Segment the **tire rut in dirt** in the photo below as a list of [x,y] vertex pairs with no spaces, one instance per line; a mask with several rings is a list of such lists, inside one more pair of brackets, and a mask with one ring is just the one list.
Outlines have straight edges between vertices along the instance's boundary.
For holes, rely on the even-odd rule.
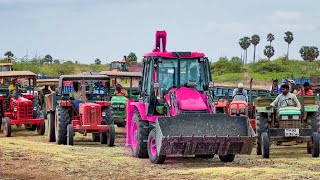
[[70,118],[68,109],[64,108],[65,107],[58,106],[56,111],[57,115],[58,113],[57,118],[58,116],[57,120],[56,143],[59,144],[67,144],[67,125],[70,124]]
[[268,130],[268,115],[265,113],[257,113],[256,118],[256,131],[258,136],[257,138],[257,142],[256,151],[257,155],[262,155],[261,142],[261,135],[263,132],[267,132]]

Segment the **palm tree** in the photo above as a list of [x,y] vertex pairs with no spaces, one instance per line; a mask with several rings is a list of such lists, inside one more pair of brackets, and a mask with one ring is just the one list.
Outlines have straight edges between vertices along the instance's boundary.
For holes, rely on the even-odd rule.
[[239,38],[239,44],[241,48],[241,59],[242,63],[244,63],[244,53],[242,53],[243,50],[244,52],[244,43],[243,45],[244,40],[243,39],[245,38],[241,38],[240,40]]
[[287,53],[287,61],[289,58],[289,46],[294,39],[293,34],[292,32],[288,31],[286,33],[285,31],[284,41],[287,42],[288,46]]
[[260,39],[259,35],[255,34],[251,37],[251,43],[253,44],[254,48],[254,49],[253,63],[255,63],[256,50],[256,46],[259,44],[260,40]]
[[272,42],[275,38],[274,35],[271,33],[270,32],[267,36],[267,41],[271,42],[270,43],[270,47]]
[[317,47],[313,46],[302,46],[299,52],[300,53],[302,58],[303,58],[303,60],[311,62],[315,61],[315,60],[319,55],[319,51]]
[[274,54],[275,53],[274,48],[270,45],[266,46],[265,45],[264,54],[264,55],[268,57],[268,60],[270,60],[270,59]]
[[4,55],[5,56],[7,56],[8,62],[11,63],[12,61],[11,60],[14,55],[11,51],[7,51]]
[[247,50],[251,44],[251,41],[249,37],[244,37],[240,39],[239,42],[240,47],[244,50],[243,59],[243,63],[246,64],[247,64]]

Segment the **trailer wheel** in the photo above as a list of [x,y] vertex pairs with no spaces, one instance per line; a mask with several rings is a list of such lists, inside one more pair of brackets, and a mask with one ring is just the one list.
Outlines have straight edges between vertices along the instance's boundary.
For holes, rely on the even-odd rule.
[[258,136],[257,138],[257,142],[256,151],[257,155],[262,155],[261,142],[261,135],[263,132],[267,132],[268,128],[268,121],[267,114],[265,113],[257,113],[256,116],[256,131]]
[[223,162],[232,162],[234,160],[235,156],[234,154],[229,154],[225,155],[219,155],[219,159]]
[[69,145],[73,146],[74,138],[74,130],[72,125],[70,124],[68,124],[67,129],[67,145]]
[[92,133],[92,140],[95,142],[99,142],[100,141],[100,137],[99,134],[95,133]]
[[56,143],[59,144],[67,144],[67,125],[70,124],[70,118],[68,109],[64,108],[65,107],[58,106],[56,111],[57,115],[56,124]]
[[54,142],[56,141],[55,132],[55,112],[51,112],[50,111],[48,120],[49,122],[49,129],[48,136],[49,142]]
[[311,112],[313,113],[308,113],[307,119],[309,126],[312,130],[313,132],[317,132],[320,133],[320,117],[319,112]]
[[114,146],[115,138],[115,128],[113,124],[112,123],[109,127],[109,132],[107,132],[107,145],[110,147]]
[[263,158],[269,158],[270,144],[268,134],[265,132],[264,131],[261,135],[261,146]]
[[147,148],[150,161],[155,164],[163,164],[166,158],[166,156],[164,155],[159,155],[157,151],[156,142],[156,130],[154,129],[150,131],[148,138]]
[[3,118],[2,119],[2,126],[3,132],[5,137],[10,137],[11,135],[11,123],[9,118],[5,117]]
[[147,158],[148,156],[147,144],[148,136],[149,132],[148,131],[149,126],[148,121],[143,121],[138,110],[136,108],[132,119],[131,130],[131,148],[132,154],[134,157],[143,158]]
[[195,158],[210,159],[214,158],[214,155],[203,155],[197,154],[199,155],[195,155]]
[[319,133],[317,132],[313,132],[312,137],[312,147],[311,151],[312,157],[319,157],[319,145],[320,147],[319,142]]

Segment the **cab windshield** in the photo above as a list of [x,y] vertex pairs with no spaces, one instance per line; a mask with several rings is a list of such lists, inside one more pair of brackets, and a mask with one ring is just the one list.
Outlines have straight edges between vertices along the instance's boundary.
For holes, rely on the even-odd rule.
[[[197,90],[203,90],[203,86],[205,78],[204,77],[204,61],[200,61],[199,59],[180,59],[180,67],[178,67],[178,60],[176,59],[162,59],[159,63],[159,85],[162,90],[167,90],[172,87],[178,85],[178,76],[180,76],[180,86],[184,86],[192,84],[194,87],[195,85]],[[180,68],[180,74],[178,74],[178,68]]]

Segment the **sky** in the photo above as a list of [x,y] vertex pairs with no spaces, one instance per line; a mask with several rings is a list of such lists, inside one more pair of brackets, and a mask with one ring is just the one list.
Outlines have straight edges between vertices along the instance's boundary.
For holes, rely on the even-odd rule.
[[[272,43],[275,49],[275,57],[286,55],[287,45],[283,39],[285,31],[292,31],[295,36],[290,48],[290,57],[300,59],[299,49],[305,45],[320,46],[320,27],[320,0],[270,0],[266,1],[258,0],[196,0],[72,0],[0,0],[0,56],[10,49],[18,59],[27,55],[29,58],[49,54],[55,59],[60,59],[78,61],[82,63],[93,63],[96,58],[100,58],[103,63],[121,59],[130,52],[135,52],[139,59],[154,48],[154,38],[156,30],[166,30],[168,34],[167,51],[194,51],[203,52],[211,59],[215,60],[222,56],[230,57],[235,56],[240,56],[241,50],[238,43],[239,39],[244,36],[260,35],[261,39],[260,43],[257,47],[257,58],[264,58],[263,49],[268,44],[266,37],[268,33],[273,33],[276,40]],[[253,45],[248,48],[248,62],[252,61],[253,55]]]

